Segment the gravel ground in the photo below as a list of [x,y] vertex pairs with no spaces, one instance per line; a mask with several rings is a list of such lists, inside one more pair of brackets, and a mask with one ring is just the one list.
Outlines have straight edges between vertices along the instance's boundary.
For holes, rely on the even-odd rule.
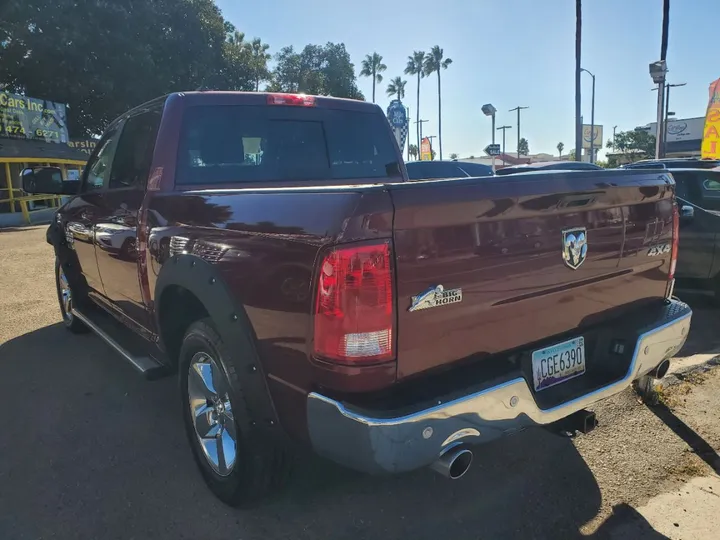
[[[147,383],[94,335],[72,336],[61,327],[54,287],[52,253],[44,238],[45,227],[0,231],[0,390],[6,414],[0,416],[0,539],[94,538],[113,539],[267,539],[462,538],[668,538],[636,511],[657,496],[677,491],[691,478],[712,475],[720,471],[716,456],[720,445],[720,372],[718,368],[662,390],[662,404],[648,409],[629,390],[595,407],[601,425],[593,433],[570,440],[536,429],[476,450],[474,467],[460,482],[449,482],[427,470],[390,478],[370,478],[311,457],[303,457],[297,473],[286,492],[250,512],[226,508],[209,494],[196,471],[182,430],[173,378]],[[718,312],[704,305],[696,309],[686,356],[719,349]]]

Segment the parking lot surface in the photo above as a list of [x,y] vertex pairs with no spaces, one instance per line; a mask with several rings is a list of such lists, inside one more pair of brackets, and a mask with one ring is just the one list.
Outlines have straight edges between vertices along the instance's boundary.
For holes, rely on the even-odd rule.
[[[323,539],[634,538],[705,538],[717,531],[720,500],[718,485],[720,434],[720,375],[717,369],[687,377],[661,393],[661,405],[648,408],[630,390],[595,407],[601,425],[590,434],[570,440],[538,428],[477,449],[473,468],[459,481],[451,482],[426,469],[397,477],[367,477],[304,454],[287,491],[251,510],[230,509],[212,497],[195,468],[183,429],[174,377],[146,383],[106,345],[93,335],[72,336],[60,324],[53,274],[53,253],[44,240],[45,226],[0,231],[0,391],[3,413],[0,417],[0,539],[264,539]],[[685,356],[688,364],[697,353],[711,359],[720,349],[720,311],[708,304],[698,304]]]

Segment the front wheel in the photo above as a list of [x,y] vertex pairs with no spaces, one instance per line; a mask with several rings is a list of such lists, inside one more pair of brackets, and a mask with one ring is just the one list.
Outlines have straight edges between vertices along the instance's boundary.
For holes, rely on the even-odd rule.
[[74,333],[84,333],[88,331],[87,326],[74,316],[72,311],[76,301],[68,279],[61,264],[56,257],[55,264],[55,271],[57,295],[64,326],[70,331]]
[[[251,504],[261,499],[283,483],[290,468],[286,449],[278,442],[248,436],[240,430],[239,415],[245,414],[243,396],[233,363],[233,357],[227,349],[210,319],[206,318],[192,324],[187,331],[181,348],[179,360],[180,388],[184,422],[193,455],[206,483],[214,494],[225,503],[232,506]],[[233,351],[235,355],[243,351]]]

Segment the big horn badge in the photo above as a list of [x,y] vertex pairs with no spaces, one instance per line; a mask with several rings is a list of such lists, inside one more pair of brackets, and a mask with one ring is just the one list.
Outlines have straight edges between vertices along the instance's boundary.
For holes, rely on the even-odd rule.
[[405,106],[400,102],[402,101],[395,99],[389,105],[387,111],[387,116],[393,132],[401,151],[405,147],[408,131],[408,120]]

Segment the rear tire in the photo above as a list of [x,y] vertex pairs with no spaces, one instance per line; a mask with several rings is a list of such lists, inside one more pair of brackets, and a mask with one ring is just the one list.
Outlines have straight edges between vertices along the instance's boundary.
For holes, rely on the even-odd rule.
[[241,384],[236,375],[239,371],[234,364],[233,356],[225,345],[209,317],[191,324],[184,337],[179,356],[179,382],[184,424],[194,458],[208,487],[223,502],[232,506],[244,506],[258,502],[284,484],[291,469],[288,449],[279,441],[263,438],[256,434],[243,433],[239,419],[247,415]]
[[85,333],[89,331],[87,326],[74,316],[71,309],[76,305],[77,299],[73,294],[72,288],[62,266],[56,257],[55,264],[55,272],[57,296],[64,326],[72,333]]

